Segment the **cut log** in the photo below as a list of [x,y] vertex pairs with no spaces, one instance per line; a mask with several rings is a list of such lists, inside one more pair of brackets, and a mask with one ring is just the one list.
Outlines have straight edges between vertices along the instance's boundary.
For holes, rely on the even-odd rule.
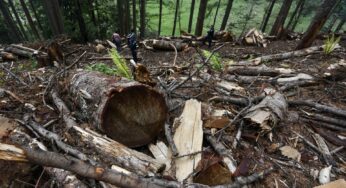
[[[271,61],[275,61],[287,59],[297,57],[304,56],[321,52],[323,51],[324,45],[320,46],[316,46],[300,50],[276,54],[271,55],[267,55],[259,57],[249,60],[241,61],[236,64],[237,65],[258,65],[263,62]],[[340,44],[335,47],[335,49],[340,48]]]
[[169,50],[173,51],[175,50],[174,47],[171,46],[174,45],[177,51],[181,51],[185,49],[187,46],[187,44],[181,42],[173,41],[157,40],[154,39],[153,42],[153,48],[157,50]]
[[203,133],[201,115],[201,103],[196,100],[191,99],[191,100],[186,101],[184,109],[182,114],[179,118],[175,119],[174,123],[177,128],[173,139],[178,151],[179,155],[186,155],[188,156],[176,158],[175,162],[176,172],[176,177],[178,181],[182,181],[189,177],[189,175],[193,173],[201,159],[201,153],[195,154],[190,156],[188,155],[196,152],[200,152],[202,149]]
[[159,162],[151,157],[142,153],[136,151],[128,148],[125,146],[113,140],[98,134],[90,129],[83,129],[77,126],[73,126],[74,130],[82,141],[84,143],[90,147],[92,147],[95,151],[106,159],[113,163],[126,169],[137,174],[145,176],[152,176],[157,173],[162,171],[165,167],[164,163]]
[[[95,72],[80,71],[72,76],[70,84],[70,93],[74,100],[82,111],[83,116],[96,128],[102,131],[108,136],[121,143],[131,147],[143,146],[153,140],[163,128],[166,117],[167,111],[165,100],[162,94],[150,87],[124,78],[115,78]],[[85,92],[91,95],[91,99],[85,99]]]
[[295,71],[291,69],[275,68],[271,68],[264,65],[257,67],[248,67],[244,66],[236,67],[231,67],[227,70],[228,72],[229,73],[238,75],[255,76],[269,76],[274,77],[283,74],[291,74],[295,72]]

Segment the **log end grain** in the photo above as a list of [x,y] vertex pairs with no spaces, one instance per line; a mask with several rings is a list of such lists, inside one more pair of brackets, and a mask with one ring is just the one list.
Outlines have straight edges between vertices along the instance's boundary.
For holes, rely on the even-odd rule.
[[115,89],[111,91],[111,95],[106,103],[103,111],[101,115],[101,126],[107,135],[116,140],[130,147],[135,147],[147,144],[155,138],[162,129],[166,118],[167,110],[164,98],[160,93],[144,85],[133,85],[135,86],[122,88],[121,90]]

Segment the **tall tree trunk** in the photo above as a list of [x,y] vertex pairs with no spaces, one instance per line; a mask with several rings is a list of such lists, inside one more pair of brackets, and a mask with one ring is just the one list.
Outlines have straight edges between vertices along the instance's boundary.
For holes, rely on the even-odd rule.
[[124,24],[124,13],[123,4],[123,0],[117,0],[117,9],[118,17],[115,19],[118,20],[118,30],[119,30],[118,32],[122,35],[126,34]]
[[145,23],[146,19],[146,0],[140,0],[140,37],[143,38],[145,37],[145,33],[146,21]]
[[328,18],[328,17],[333,9],[335,4],[339,1],[337,0],[324,0],[323,2],[317,11],[308,29],[305,33],[302,39],[299,43],[296,49],[298,50],[301,49],[305,48],[310,47]]
[[301,6],[303,5],[305,0],[299,0],[299,1],[296,6],[293,13],[292,14],[286,27],[288,29],[290,29],[292,27],[293,21],[297,16],[298,12],[299,11]]
[[302,12],[304,8],[305,2],[304,0],[302,4],[299,8],[298,13],[296,17],[294,18],[293,23],[291,27],[289,29],[293,31],[295,30],[296,26],[297,25],[302,13]]
[[10,30],[11,32],[8,34],[11,36],[11,40],[15,42],[17,42],[21,40],[21,36],[19,31],[15,23],[10,15],[9,10],[8,10],[6,5],[4,1],[5,0],[0,0],[0,9],[4,18],[4,21],[7,26]]
[[88,35],[85,23],[82,12],[81,4],[81,0],[75,0],[76,10],[75,8],[78,23],[81,35],[83,41],[86,42],[88,41]]
[[130,17],[130,7],[129,0],[125,0],[124,5],[124,12],[125,16],[124,19],[125,33],[129,33],[130,29],[130,22],[131,24]]
[[41,31],[43,31],[43,28],[41,23],[39,19],[39,17],[37,13],[37,11],[33,3],[33,0],[29,0],[30,6],[34,14],[34,16],[37,22],[38,26]]
[[277,17],[271,30],[270,35],[277,36],[280,38],[282,33],[284,30],[284,24],[288,14],[290,8],[293,1],[294,0],[284,0],[283,4],[282,5],[279,13]]
[[15,15],[16,21],[18,24],[21,31],[22,35],[26,41],[27,39],[28,41],[28,37],[26,32],[24,28],[21,20],[19,16],[13,3],[13,1],[9,0],[11,1],[8,1],[9,4],[11,8],[14,15]]
[[195,32],[195,35],[199,36],[202,35],[203,27],[207,5],[208,0],[201,0],[200,3],[198,16],[197,21]]
[[162,2],[163,4],[162,0],[160,0],[159,9],[159,21],[158,32],[158,36],[160,36],[161,30],[162,15]]
[[261,31],[264,32],[265,32],[268,22],[272,12],[274,6],[277,0],[272,0],[269,5],[265,13],[265,15],[261,25]]
[[233,0],[228,0],[228,3],[225,11],[225,15],[224,15],[220,29],[221,30],[225,30],[229,17],[229,15],[230,15],[233,3]]
[[218,13],[221,1],[222,0],[219,0],[216,11],[215,13],[213,22],[213,26],[215,26],[216,20]]
[[94,3],[93,5],[94,1],[92,0],[88,0],[89,7],[89,11],[88,12],[90,16],[92,23],[93,21],[94,26],[97,26],[96,18],[94,10]]
[[57,35],[65,33],[64,32],[64,28],[63,19],[60,8],[58,0],[43,0],[44,9],[46,10],[47,17],[52,30],[53,35]]
[[193,0],[191,1],[190,14],[189,18],[188,33],[190,33],[191,32],[193,19],[195,6],[195,0]]
[[330,25],[326,26],[326,32],[329,33],[333,30],[332,29],[336,23],[337,19],[337,15],[333,14],[329,24]]
[[178,0],[176,0],[176,6],[174,20],[173,27],[172,36],[176,35],[175,34],[176,25],[178,14],[180,1]]
[[246,16],[244,25],[241,33],[239,37],[239,40],[243,35],[244,33],[247,28],[248,21],[251,19],[251,16],[253,12],[253,10],[255,3],[251,2],[250,5],[251,3],[251,7],[249,12]]
[[34,34],[39,40],[43,40],[43,38],[40,34],[35,26],[34,22],[33,21],[29,11],[24,1],[25,0],[20,0],[20,3],[22,7],[26,17],[31,28]]
[[138,29],[136,29],[137,27],[137,23],[136,8],[136,0],[132,0],[132,23],[133,21],[132,25],[132,29],[134,29],[136,33],[136,31]]
[[337,33],[339,32],[345,23],[346,21],[346,14],[345,14],[342,19],[339,23],[334,32]]

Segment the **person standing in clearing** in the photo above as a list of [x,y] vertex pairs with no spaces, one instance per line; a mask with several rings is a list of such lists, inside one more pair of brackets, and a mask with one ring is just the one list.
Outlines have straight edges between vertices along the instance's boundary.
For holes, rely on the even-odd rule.
[[132,29],[130,34],[127,37],[127,39],[128,45],[130,49],[132,54],[133,60],[137,63],[138,60],[137,57],[136,47],[137,49],[136,35],[133,29]]
[[112,38],[112,42],[116,45],[118,53],[119,52],[121,51],[121,38],[119,34],[117,33],[119,32],[115,32],[114,34],[113,32]]

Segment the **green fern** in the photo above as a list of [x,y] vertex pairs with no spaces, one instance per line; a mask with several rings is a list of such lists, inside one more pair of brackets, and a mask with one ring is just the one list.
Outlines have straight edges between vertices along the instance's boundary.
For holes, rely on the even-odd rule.
[[209,58],[211,56],[210,60],[212,68],[215,70],[220,71],[223,69],[223,66],[221,62],[221,59],[218,53],[214,53],[212,56],[212,52],[206,50],[202,50],[202,53],[205,58]]
[[339,42],[341,38],[342,37],[339,37],[335,38],[334,34],[330,37],[329,37],[325,40],[324,47],[324,53],[328,55],[329,54],[333,52]]
[[115,49],[112,49],[109,53],[116,67],[116,75],[124,77],[128,79],[133,79],[130,69],[127,64],[125,60],[122,58],[121,57]]

